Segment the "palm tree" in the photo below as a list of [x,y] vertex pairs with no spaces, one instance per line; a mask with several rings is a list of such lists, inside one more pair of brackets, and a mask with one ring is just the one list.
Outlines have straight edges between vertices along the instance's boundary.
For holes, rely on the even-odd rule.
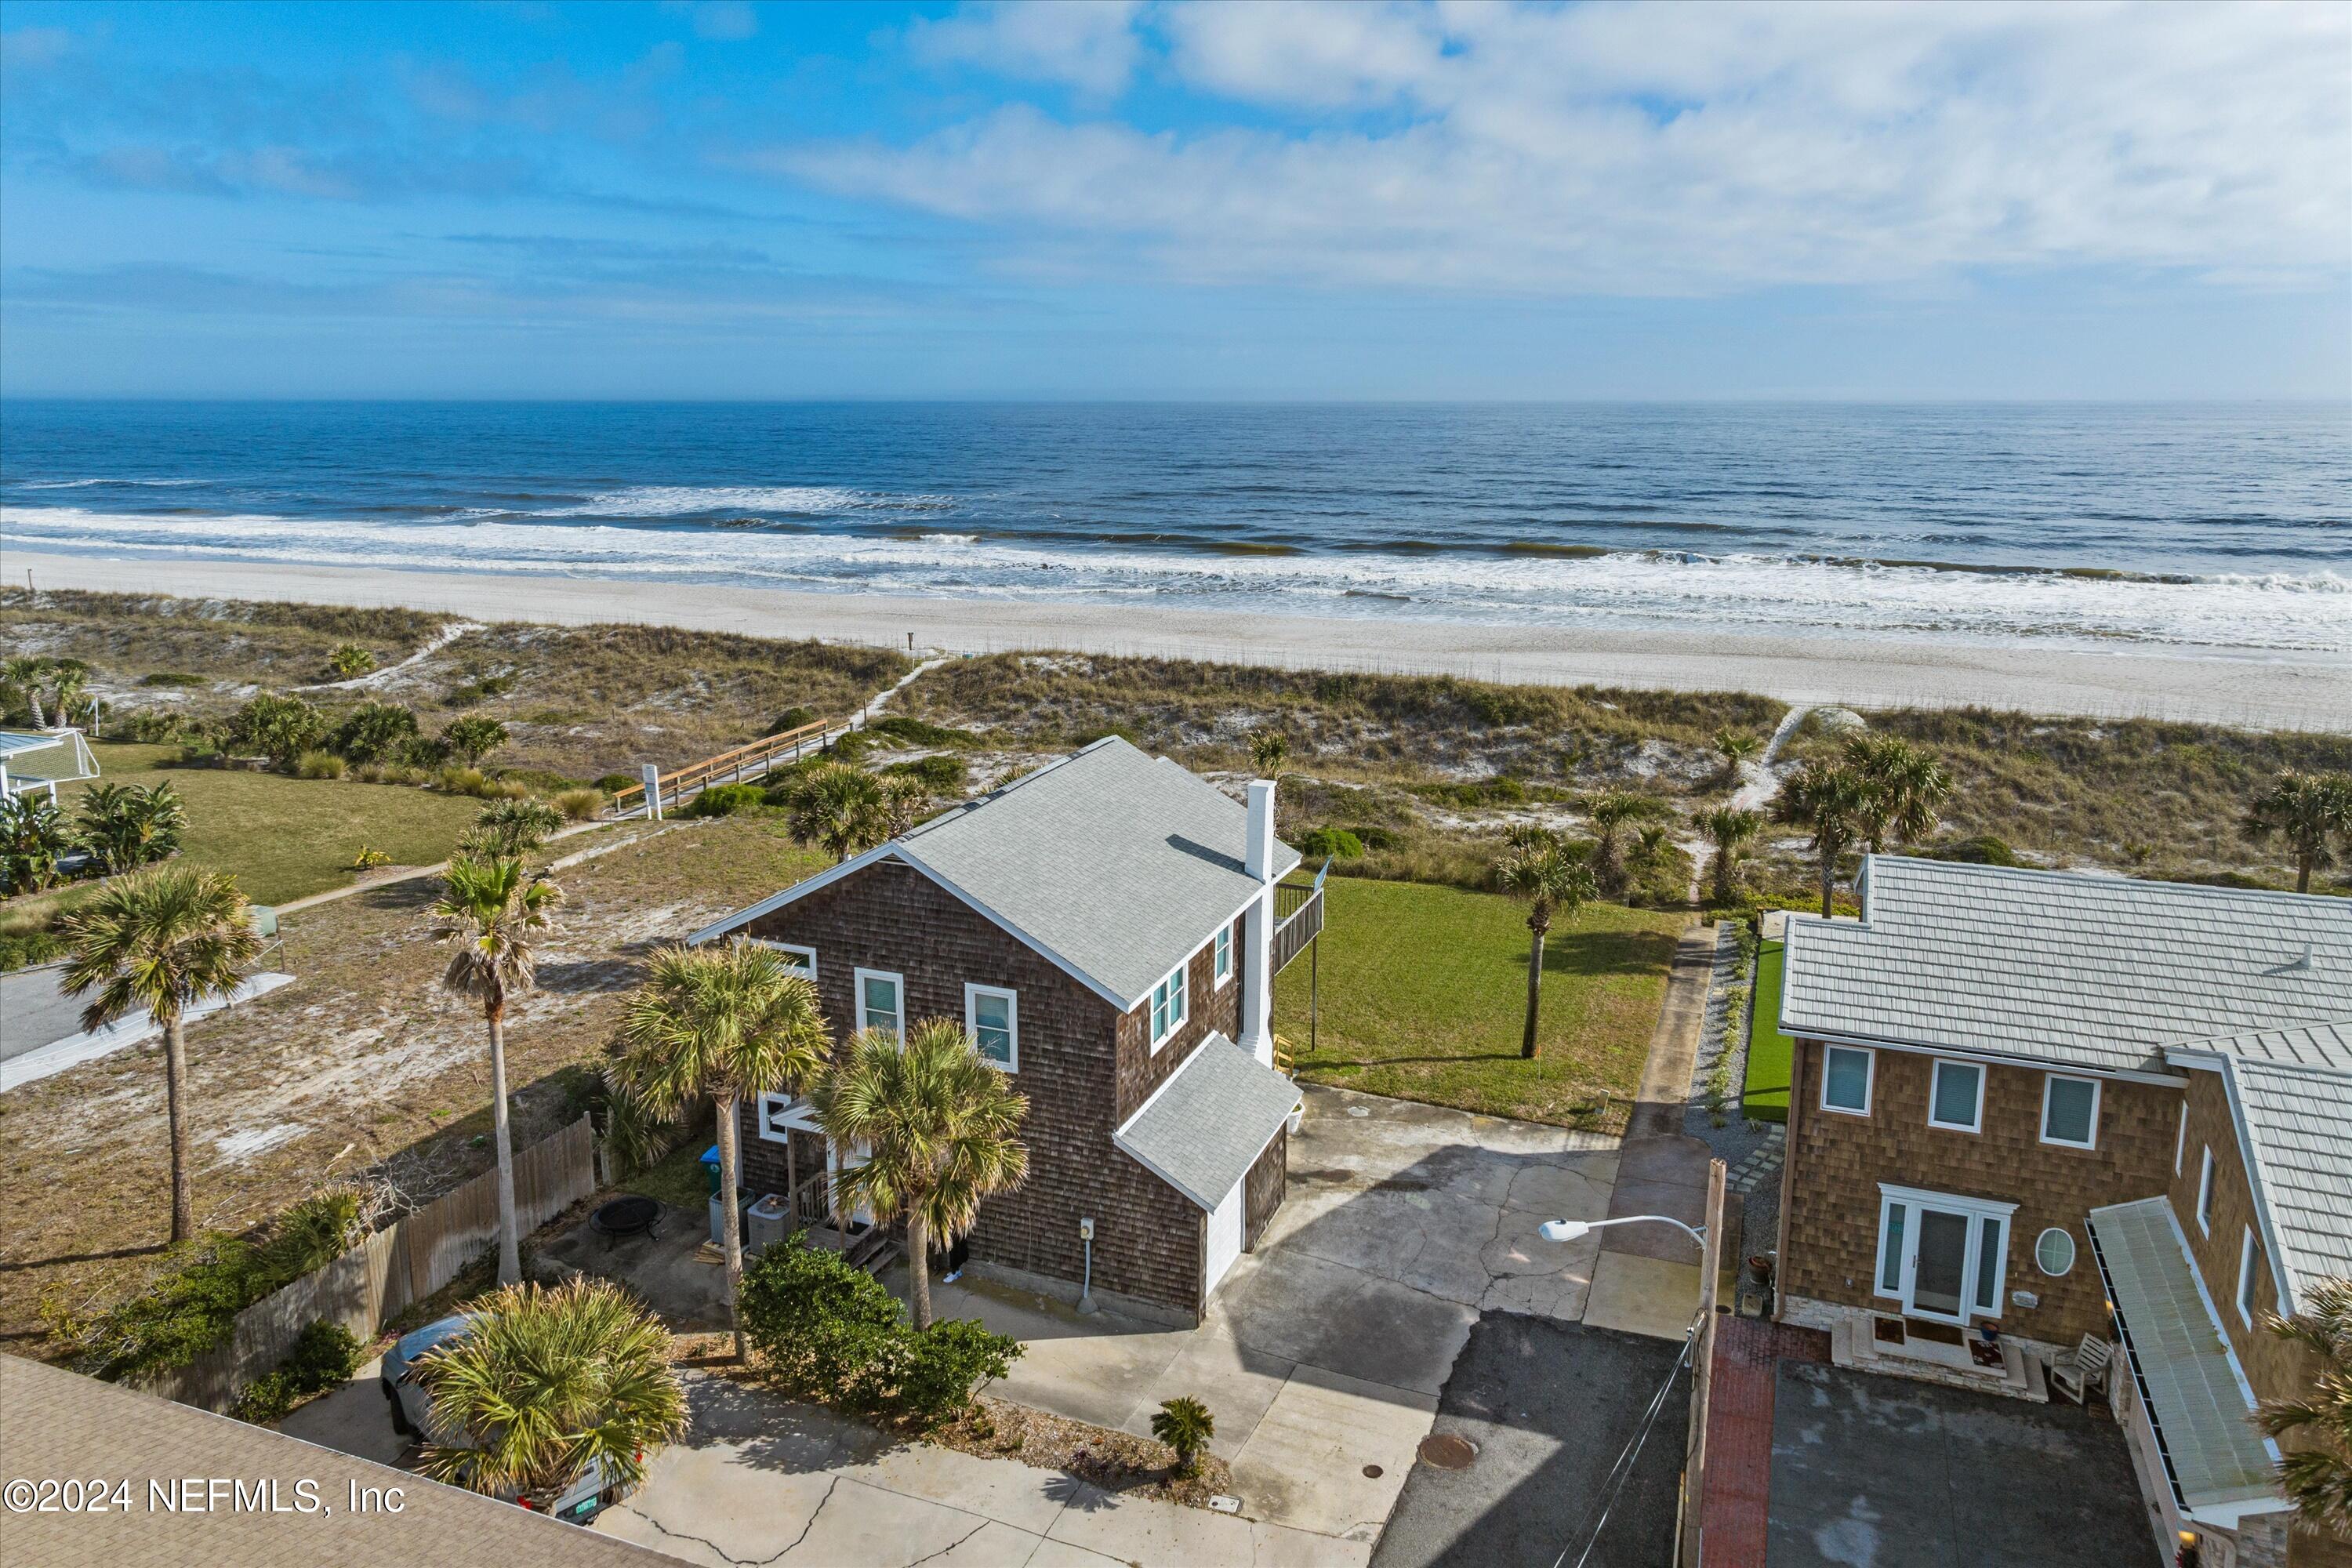
[[169,782],[148,786],[96,783],[86,788],[79,806],[79,837],[106,875],[114,875],[170,857],[179,851],[186,823],[184,804]]
[[684,1391],[669,1360],[669,1334],[657,1317],[613,1282],[582,1275],[554,1289],[513,1284],[473,1303],[467,1331],[420,1356],[414,1375],[432,1398],[435,1416],[428,1432],[464,1435],[455,1443],[428,1442],[423,1452],[424,1472],[436,1480],[480,1492],[544,1503],[552,1500],[591,1466],[601,1462],[608,1479],[625,1488],[642,1481],[648,1454],[685,1435],[688,1423]]
[[49,673],[53,661],[46,656],[12,656],[0,664],[0,689],[5,689],[13,701],[23,701],[29,710],[32,727],[37,730],[47,728],[40,683]]
[[1884,853],[1887,839],[1916,840],[1932,833],[1938,822],[1940,806],[1951,792],[1950,774],[1936,758],[1895,735],[1862,733],[1850,736],[1843,744],[1844,763],[1872,785],[1872,797],[1861,835],[1872,853]]
[[262,950],[247,900],[228,874],[176,867],[147,870],[110,882],[66,916],[61,928],[73,954],[63,975],[63,989],[74,996],[97,992],[80,1015],[83,1029],[96,1029],[143,1006],[164,1030],[172,1194],[171,1241],[184,1242],[194,1231],[192,1180],[188,1153],[185,1024],[187,1012],[199,999],[230,991]]
[[867,1145],[867,1162],[843,1171],[835,1186],[845,1205],[862,1201],[880,1225],[906,1219],[912,1320],[918,1331],[931,1324],[928,1252],[934,1236],[944,1244],[971,1228],[982,1197],[1016,1187],[1027,1175],[1027,1152],[1015,1135],[1026,1112],[1027,1100],[1010,1087],[1010,1079],[982,1058],[965,1029],[949,1018],[916,1023],[903,1042],[889,1030],[866,1029],[849,1040],[843,1058],[813,1094],[820,1127],[838,1146]]
[[1595,879],[1578,847],[1568,845],[1555,833],[1529,827],[1514,834],[1508,851],[1494,868],[1496,883],[1505,890],[1531,902],[1527,922],[1531,937],[1521,1056],[1531,1060],[1538,1056],[1539,994],[1545,941],[1555,913],[1572,915],[1583,902],[1596,896]]
[[1719,905],[1732,902],[1738,863],[1747,846],[1761,829],[1762,818],[1755,812],[1722,807],[1710,812],[1702,821],[1715,847],[1713,871],[1715,899]]
[[824,847],[843,862],[902,833],[920,820],[929,803],[929,794],[918,779],[902,773],[879,777],[850,763],[831,763],[809,769],[791,790],[789,828],[796,841]]
[[[660,1117],[675,1116],[688,1101],[707,1095],[715,1103],[721,1192],[731,1195],[740,1185],[739,1106],[742,1097],[774,1090],[803,1091],[823,1070],[831,1039],[813,983],[772,948],[741,942],[720,947],[667,947],[653,955],[649,980],[631,997],[623,1018],[616,1071],[646,1107]],[[730,1321],[741,1279],[740,1213],[731,1201],[724,1205],[723,1235]],[[788,1159],[789,1212],[798,1215],[796,1166]],[[734,1327],[736,1357],[746,1354],[743,1333],[739,1322]]]
[[1589,807],[1589,816],[1596,836],[1595,871],[1600,886],[1614,892],[1624,885],[1625,876],[1619,847],[1619,837],[1627,824],[1661,816],[1667,809],[1654,798],[1625,791],[1611,790],[1595,796]]
[[530,879],[519,858],[480,859],[462,855],[453,859],[445,874],[445,891],[429,913],[444,922],[436,934],[452,948],[442,983],[446,991],[480,1003],[489,1036],[499,1221],[499,1281],[511,1286],[520,1279],[503,1025],[509,998],[530,991],[535,978],[534,935],[550,922],[550,910],[562,896],[552,881]]
[[1712,738],[1713,746],[1724,762],[1724,782],[1727,786],[1737,784],[1741,764],[1760,752],[1764,742],[1753,734],[1725,727],[1717,730]]
[[1257,776],[1269,779],[1278,778],[1289,753],[1287,737],[1279,730],[1262,726],[1249,731],[1248,742],[1252,762]]
[[2279,1462],[2280,1483],[2304,1521],[2315,1531],[2341,1539],[2352,1539],[2352,1279],[2332,1278],[2315,1284],[2304,1310],[2288,1319],[2266,1314],[2263,1325],[2279,1337],[2315,1352],[2320,1369],[2303,1399],[2263,1401],[2253,1420],[2267,1436],[2276,1438],[2300,1433],[2310,1438],[2309,1445],[2286,1451]]
[[1787,784],[1774,805],[1779,820],[1808,827],[1820,861],[1821,911],[1824,919],[1832,914],[1833,879],[1838,859],[1864,832],[1877,808],[1876,787],[1863,774],[1846,764],[1816,760],[1806,764]]
[[479,858],[516,857],[539,847],[566,823],[562,812],[534,796],[499,800],[487,805],[459,840],[463,851]]
[[1198,1473],[1199,1457],[1214,1435],[1214,1419],[1205,1405],[1191,1396],[1180,1396],[1164,1401],[1151,1418],[1150,1428],[1154,1438],[1167,1446],[1174,1455],[1176,1475],[1188,1478]]
[[2352,843],[2352,774],[2304,773],[2289,769],[2253,802],[2241,824],[2248,838],[2262,844],[2274,836],[2284,837],[2297,866],[2296,892],[2308,894],[2313,870],[2334,863],[2336,845]]
[[60,725],[68,723],[75,702],[87,689],[90,666],[79,658],[65,658],[48,660],[48,669],[54,691],[57,719]]

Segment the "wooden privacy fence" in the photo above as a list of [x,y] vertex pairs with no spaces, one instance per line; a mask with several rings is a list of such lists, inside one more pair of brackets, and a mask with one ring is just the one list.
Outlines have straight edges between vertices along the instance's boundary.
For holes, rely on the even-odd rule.
[[[320,1319],[340,1323],[365,1342],[398,1312],[447,1285],[498,1233],[497,1173],[494,1168],[369,1237],[337,1259],[247,1308],[238,1315],[228,1343],[146,1382],[148,1390],[182,1403],[225,1412],[248,1384],[278,1365],[304,1329]],[[560,1131],[518,1152],[514,1162],[519,1232],[527,1235],[596,1189],[593,1131],[585,1115]]]

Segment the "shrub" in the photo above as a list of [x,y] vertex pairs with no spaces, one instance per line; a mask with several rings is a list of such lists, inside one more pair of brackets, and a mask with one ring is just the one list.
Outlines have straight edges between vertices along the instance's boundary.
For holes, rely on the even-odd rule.
[[1364,844],[1356,832],[1343,828],[1322,826],[1309,831],[1299,841],[1298,847],[1305,859],[1318,860],[1326,858],[1345,860],[1360,858],[1364,852]]
[[805,706],[796,705],[777,715],[770,727],[769,733],[782,733],[815,721],[818,716],[814,710]]
[[53,930],[43,929],[0,936],[0,972],[8,972],[63,957],[69,952],[69,945],[62,936]]
[[1987,834],[1934,845],[1920,851],[1927,858],[1958,862],[2001,867],[2018,867],[2023,863],[2011,847],[2000,837]]
[[798,1232],[781,1246],[771,1246],[742,1275],[738,1318],[755,1350],[786,1388],[798,1395],[854,1411],[879,1407],[879,1377],[908,1331],[898,1303],[881,1284],[833,1251],[811,1247]]
[[78,837],[103,874],[117,874],[165,859],[180,852],[187,817],[181,799],[169,783],[147,786],[95,783],[89,786],[79,801]]
[[611,773],[601,776],[594,781],[594,787],[609,796],[639,785],[642,782],[638,776],[619,773]]
[[919,1332],[907,1331],[904,1350],[898,1363],[893,1406],[898,1415],[926,1429],[953,1419],[968,1411],[979,1385],[1008,1375],[1012,1362],[1024,1353],[1024,1348],[1016,1339],[990,1331],[977,1320],[943,1320]]
[[495,801],[519,801],[528,799],[530,791],[520,784],[494,779],[476,768],[453,766],[442,769],[435,779],[436,787],[446,793]]
[[578,822],[593,820],[602,813],[606,804],[606,796],[604,791],[593,787],[581,787],[563,791],[553,797],[553,805],[568,821]]
[[1213,1417],[1202,1403],[1190,1396],[1181,1396],[1163,1402],[1150,1422],[1152,1436],[1174,1452],[1176,1473],[1186,1478],[1198,1473],[1199,1458],[1214,1434]]
[[51,798],[28,793],[0,797],[0,890],[10,894],[39,890],[54,884],[58,877],[58,861],[71,848],[71,837],[64,816]]
[[257,1380],[238,1399],[231,1413],[239,1419],[257,1424],[270,1424],[281,1419],[304,1397],[332,1389],[348,1381],[362,1361],[362,1346],[342,1325],[319,1319],[304,1329],[277,1369]]
[[496,719],[468,715],[450,721],[442,731],[439,740],[448,755],[460,759],[468,768],[478,764],[483,756],[508,742],[509,736],[506,726]]
[[165,744],[202,738],[209,731],[205,721],[189,714],[173,710],[146,710],[115,717],[110,728],[110,738],[150,744]]
[[407,760],[411,742],[418,739],[418,727],[415,711],[399,705],[370,701],[352,710],[334,730],[329,747],[352,763],[379,763]]
[[[916,745],[940,747],[972,748],[983,743],[982,737],[970,731],[941,726],[904,715],[892,715],[875,720],[866,727],[866,732]],[[815,716],[811,712],[802,722],[812,721]],[[807,710],[793,710],[803,713]]]
[[382,867],[390,863],[391,858],[388,853],[364,844],[356,854],[349,868],[356,872],[362,872]]
[[723,816],[761,807],[767,803],[767,792],[757,785],[749,784],[730,784],[711,786],[699,793],[681,815],[690,817],[702,818]]
[[961,759],[946,755],[932,755],[891,764],[883,770],[887,773],[911,776],[935,793],[961,793],[967,785],[969,772],[967,765]]
[[347,679],[366,674],[375,668],[379,661],[370,649],[357,644],[344,643],[336,647],[330,655],[327,662],[330,672],[337,678]]
[[512,690],[517,681],[510,676],[494,676],[478,679],[452,689],[446,696],[446,705],[454,708],[469,708],[484,700],[507,694]]
[[300,778],[313,780],[343,779],[350,768],[344,758],[320,749],[304,752],[297,760],[296,771]]
[[176,672],[159,671],[147,674],[139,679],[138,685],[144,688],[182,689],[200,687],[209,684],[204,677]]
[[563,815],[546,803],[526,798],[500,800],[487,806],[460,839],[460,847],[469,854],[495,858],[513,857],[535,848],[563,826]]
[[233,752],[266,756],[281,768],[289,766],[302,752],[316,746],[326,731],[326,718],[299,698],[264,693],[250,699],[229,718],[225,737],[226,746]]

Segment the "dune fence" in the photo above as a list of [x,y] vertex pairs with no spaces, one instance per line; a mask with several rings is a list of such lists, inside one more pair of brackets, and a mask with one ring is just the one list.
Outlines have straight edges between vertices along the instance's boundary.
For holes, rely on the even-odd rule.
[[[306,1327],[319,1319],[339,1323],[366,1342],[399,1312],[449,1283],[498,1234],[497,1172],[494,1168],[371,1235],[338,1258],[243,1310],[226,1344],[141,1383],[148,1392],[215,1412],[226,1412],[247,1384],[276,1368]],[[560,1131],[516,1153],[514,1163],[519,1232],[525,1236],[596,1190],[595,1143],[591,1120],[584,1115]]]

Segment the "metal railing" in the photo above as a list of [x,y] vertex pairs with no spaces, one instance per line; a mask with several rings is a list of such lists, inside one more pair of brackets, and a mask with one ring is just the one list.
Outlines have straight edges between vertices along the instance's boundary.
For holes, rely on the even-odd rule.
[[1310,885],[1278,884],[1276,889],[1276,912],[1277,923],[1271,939],[1271,969],[1276,974],[1299,955],[1322,931],[1325,914],[1324,886],[1331,863],[1328,857]]
[[[798,762],[808,751],[823,749],[846,725],[822,719],[751,742],[657,776],[658,807],[664,811],[714,784],[734,783],[769,772],[781,762]],[[629,785],[614,795],[608,809],[616,818],[650,813],[644,784]]]

